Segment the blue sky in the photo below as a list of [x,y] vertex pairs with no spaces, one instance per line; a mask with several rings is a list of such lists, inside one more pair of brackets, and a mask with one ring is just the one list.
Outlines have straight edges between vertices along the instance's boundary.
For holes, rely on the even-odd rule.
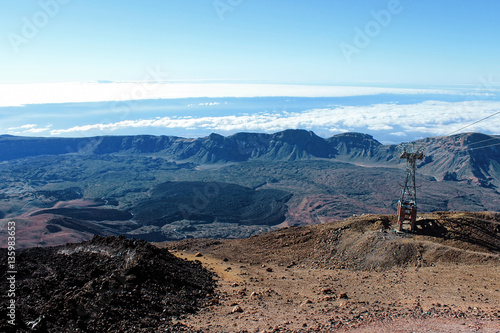
[[[376,84],[476,84],[479,76],[500,72],[500,19],[500,1],[404,0],[339,1],[335,0],[193,0],[131,1],[63,0],[19,1],[0,0],[0,83],[31,83],[104,80],[142,80],[145,66],[160,66],[168,75],[168,80],[241,80],[249,82],[291,83]],[[354,46],[357,31],[365,32],[367,27],[373,29],[368,41],[347,59],[339,46],[348,44]],[[377,22],[372,13],[390,12],[390,8],[397,8],[379,29],[369,23]],[[38,30],[34,33],[23,33],[27,21]]]
[[[133,134],[159,134],[189,136],[202,136],[214,132],[230,134],[240,131],[270,132],[290,128],[311,129],[325,136],[351,131],[370,133],[386,143],[450,133],[468,124],[500,111],[500,1],[362,0],[170,0],[143,1],[118,0],[49,0],[27,1],[0,0],[0,134],[51,136],[75,136]],[[466,129],[499,135],[500,115]]]

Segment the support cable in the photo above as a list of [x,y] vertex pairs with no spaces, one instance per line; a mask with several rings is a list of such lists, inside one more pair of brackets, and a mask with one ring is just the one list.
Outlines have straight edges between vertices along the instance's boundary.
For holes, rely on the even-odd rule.
[[462,127],[456,130],[445,135],[443,136],[449,136],[457,132],[474,125],[485,120],[490,118],[496,115],[500,114],[500,111],[498,111],[481,119],[473,122],[472,123]]
[[476,150],[486,148],[500,145],[500,141],[499,143],[497,143],[481,147],[471,148],[467,150]]
[[468,144],[468,146],[476,145],[477,144],[486,142],[494,140],[500,140],[500,138],[491,138],[489,139],[488,139],[472,143]]
[[[473,122],[458,129],[443,135],[443,137],[449,136],[466,128],[470,127],[474,125],[490,118],[499,114],[500,114],[500,110],[496,112],[483,118]],[[485,148],[493,146],[499,145],[500,143],[496,144],[475,148],[468,149],[473,150]],[[497,139],[498,138],[492,138],[485,140],[481,141],[471,144],[471,145],[475,144],[479,144],[479,143]],[[418,149],[422,148],[425,144],[426,143],[422,143],[418,148]]]

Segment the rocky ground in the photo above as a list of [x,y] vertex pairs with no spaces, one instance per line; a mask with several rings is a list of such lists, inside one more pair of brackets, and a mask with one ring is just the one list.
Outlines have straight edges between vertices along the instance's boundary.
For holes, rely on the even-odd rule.
[[[196,258],[219,274],[220,296],[200,312],[183,318],[179,322],[195,331],[210,332],[420,332],[500,332],[500,283],[498,279],[500,272],[499,267],[448,265],[399,268],[381,272],[354,271],[347,269],[312,269],[299,266],[288,267],[271,262],[264,264],[247,264],[206,254]],[[195,253],[182,251],[175,254],[195,260]]]
[[500,246],[496,214],[439,213],[425,216],[428,223],[441,230],[446,236],[423,235],[392,233],[395,219],[389,216],[365,216],[334,223],[298,228],[288,228],[242,240],[217,241],[205,240],[187,240],[183,242],[159,244],[169,248],[179,257],[198,261],[221,277],[218,282],[220,295],[210,306],[181,320],[182,325],[205,332],[500,332]]
[[[204,332],[212,333],[251,332],[500,332],[500,215],[493,213],[464,213],[443,212],[420,215],[418,233],[395,233],[395,215],[368,215],[353,217],[346,220],[301,227],[289,227],[243,239],[220,240],[208,239],[188,239],[176,242],[152,243],[118,237],[94,237],[93,241],[48,248],[32,248],[19,251],[16,257],[17,263],[16,328],[18,332]],[[3,290],[0,311],[0,331],[15,331],[6,321],[6,292]],[[6,263],[6,249],[1,249],[0,262]],[[6,268],[2,267],[1,281],[6,281]]]
[[[2,298],[0,312],[0,332],[149,332],[156,331],[176,332],[184,330],[181,324],[172,323],[172,318],[195,312],[214,294],[214,282],[211,274],[196,263],[185,261],[175,257],[166,250],[157,248],[142,240],[129,240],[124,237],[102,237],[96,236],[91,241],[50,248],[32,248],[20,251],[16,255],[17,272],[16,277],[16,327],[7,323],[7,293],[4,289],[6,284],[2,283]],[[0,261],[6,264],[6,249],[0,251]],[[2,266],[1,282],[6,281],[6,267]]]

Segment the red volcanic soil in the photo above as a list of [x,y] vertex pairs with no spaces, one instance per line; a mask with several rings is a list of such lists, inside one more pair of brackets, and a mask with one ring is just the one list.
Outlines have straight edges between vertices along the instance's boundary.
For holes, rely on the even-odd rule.
[[[15,221],[16,225],[16,249],[41,246],[53,246],[62,245],[68,243],[75,243],[91,239],[94,234],[103,235],[110,235],[117,234],[92,222],[97,221],[122,221],[130,219],[132,216],[128,213],[112,209],[108,209],[101,207],[102,203],[90,200],[74,200],[56,203],[52,209],[42,209],[38,208],[27,211],[15,218],[5,219],[1,220],[0,223],[6,224],[9,221]],[[7,247],[7,229],[3,227],[0,231],[0,247]],[[132,221],[127,223],[134,224]],[[128,222],[122,222],[123,225]]]
[[[34,216],[28,219],[15,218],[16,226],[16,243],[18,244],[17,249],[32,247],[60,245],[62,244],[79,242],[90,239],[92,238],[93,234],[85,231],[77,231],[72,228],[69,228],[61,226],[54,227],[53,221],[57,220],[57,216],[44,214],[46,215],[42,215]],[[0,240],[0,247],[7,247],[7,237],[2,237]]]
[[180,321],[194,331],[219,333],[226,332],[402,332],[406,333],[451,332],[500,332],[500,227],[500,215],[489,213],[436,213],[423,215],[426,227],[417,234],[392,232],[396,225],[395,216],[367,215],[334,222],[302,227],[290,227],[244,239],[228,240],[189,240],[157,244],[172,250],[178,257],[200,260],[203,265],[219,275],[220,300],[215,304]]
[[[278,332],[298,333],[313,332],[500,332],[500,215],[495,213],[438,212],[420,216],[418,233],[395,233],[396,219],[394,215],[365,215],[328,223],[301,227],[289,227],[243,239],[220,240],[208,239],[187,239],[182,241],[151,244],[122,237],[95,237],[92,241],[58,247],[32,248],[19,251],[16,256],[19,324],[20,331],[81,332],[205,332],[209,333]],[[0,331],[7,331],[6,316],[5,301],[0,306]],[[1,279],[5,280],[6,249],[0,249]]]

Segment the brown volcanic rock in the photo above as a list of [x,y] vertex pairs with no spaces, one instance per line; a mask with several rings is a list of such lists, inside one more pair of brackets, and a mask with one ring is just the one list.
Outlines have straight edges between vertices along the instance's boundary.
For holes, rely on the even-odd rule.
[[[105,237],[96,236],[91,241],[59,247],[26,249],[18,252],[16,258],[18,271],[16,275],[16,320],[18,332],[31,331],[31,327],[38,321],[34,330],[53,332],[101,332],[106,331],[149,332],[153,329],[168,330],[172,328],[171,318],[197,311],[214,292],[214,282],[211,274],[202,268],[199,264],[182,260],[177,258],[164,249],[159,249],[141,240],[128,240],[123,237]],[[0,328],[4,331],[12,327],[6,323],[6,302],[2,302]],[[6,250],[2,249],[0,253],[1,262],[6,264]],[[2,269],[1,279],[5,282],[7,269]]]
[[[195,252],[203,250],[202,264],[218,273],[221,292],[220,302],[184,319],[185,324],[208,333],[257,332],[419,332],[498,332],[500,328],[500,283],[498,276],[500,265],[500,215],[493,213],[456,213],[443,212],[422,215],[428,225],[417,233],[394,234],[395,216],[366,215],[335,222],[303,227],[290,227],[240,240],[189,240],[173,243],[162,243],[158,245],[177,250],[176,256],[194,258]],[[237,304],[245,311],[228,315]],[[251,297],[242,296],[242,289]]]
[[500,264],[500,215],[496,213],[439,212],[430,214],[423,214],[419,219],[418,233],[405,233],[401,235],[394,232],[397,223],[395,215],[365,215],[340,221],[301,227],[289,227],[258,235],[245,239],[217,241],[188,240],[166,244],[168,248],[179,250],[189,249],[214,254],[221,257],[230,257],[234,260],[252,264],[266,262],[274,262],[284,266],[292,262],[312,268],[349,268],[359,270],[371,270],[382,271],[398,267],[414,266],[434,262],[479,264],[484,263]]

